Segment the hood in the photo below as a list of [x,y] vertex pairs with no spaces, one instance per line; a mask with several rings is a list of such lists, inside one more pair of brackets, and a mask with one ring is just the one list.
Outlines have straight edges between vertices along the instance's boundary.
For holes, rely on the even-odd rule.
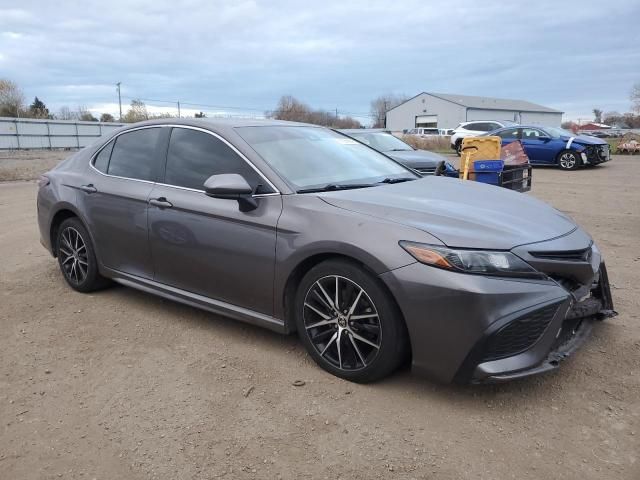
[[411,168],[435,168],[439,162],[448,160],[444,156],[431,152],[423,150],[409,150],[407,151],[389,151],[384,153],[402,164]]
[[564,235],[574,230],[577,226],[570,218],[548,205],[528,195],[493,186],[470,181],[440,177],[426,177],[414,181],[368,188],[320,193],[319,197],[333,206],[395,222],[422,230],[436,237],[449,247],[507,250],[522,244],[544,241]]
[[576,143],[584,145],[606,145],[607,142],[599,138],[590,136],[578,135],[579,136],[572,137],[566,136],[562,136],[561,139],[566,142],[571,138],[574,138],[572,143]]

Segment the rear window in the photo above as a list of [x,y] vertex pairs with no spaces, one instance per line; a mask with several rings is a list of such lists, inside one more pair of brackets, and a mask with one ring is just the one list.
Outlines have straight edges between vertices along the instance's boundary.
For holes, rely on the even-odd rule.
[[107,170],[110,158],[114,143],[114,141],[111,141],[102,149],[96,157],[93,164],[96,169],[103,173],[107,173]]
[[134,179],[151,181],[155,180],[155,167],[157,163],[157,147],[160,134],[160,128],[148,128],[122,134],[116,138],[115,143],[108,166],[107,173],[110,175]]

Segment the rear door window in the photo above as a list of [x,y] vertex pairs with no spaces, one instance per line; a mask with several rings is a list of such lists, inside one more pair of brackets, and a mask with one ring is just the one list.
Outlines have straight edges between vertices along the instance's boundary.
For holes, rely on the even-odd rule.
[[164,183],[166,184],[199,190],[203,190],[205,181],[212,175],[221,174],[240,174],[255,189],[260,185],[256,193],[268,193],[272,192],[257,172],[242,158],[224,142],[211,134],[195,130],[176,127],[172,129],[169,145]]
[[121,134],[116,138],[107,171],[109,175],[141,180],[155,181],[159,157],[158,152],[158,144],[160,137],[160,128],[148,128]]
[[513,140],[518,138],[518,128],[510,128],[500,131],[497,135],[503,139],[509,139]]

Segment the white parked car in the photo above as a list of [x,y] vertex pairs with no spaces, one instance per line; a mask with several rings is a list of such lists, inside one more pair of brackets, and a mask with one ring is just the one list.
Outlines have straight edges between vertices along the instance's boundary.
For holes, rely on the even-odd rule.
[[433,136],[439,136],[440,132],[438,128],[414,128],[407,131],[405,135],[412,135],[420,137]]
[[465,137],[481,135],[503,127],[517,125],[514,121],[502,120],[498,121],[494,120],[486,121],[474,121],[461,123],[454,129],[450,141],[452,150],[453,148],[460,156],[460,150],[462,143],[462,139]]

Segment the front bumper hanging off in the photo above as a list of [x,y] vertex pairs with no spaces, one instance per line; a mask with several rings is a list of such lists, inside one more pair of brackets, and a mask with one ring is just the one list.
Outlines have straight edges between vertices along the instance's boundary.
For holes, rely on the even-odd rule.
[[545,330],[527,351],[520,354],[525,356],[529,353],[534,353],[538,345],[549,352],[542,361],[520,369],[509,370],[507,365],[513,365],[518,355],[486,364],[481,363],[476,366],[471,377],[464,380],[474,383],[494,383],[507,381],[549,371],[558,367],[561,361],[567,358],[581,346],[588,338],[595,322],[618,315],[614,309],[606,267],[603,261],[588,295],[579,301],[570,301],[568,309],[558,308],[555,314],[560,316],[551,320]]

